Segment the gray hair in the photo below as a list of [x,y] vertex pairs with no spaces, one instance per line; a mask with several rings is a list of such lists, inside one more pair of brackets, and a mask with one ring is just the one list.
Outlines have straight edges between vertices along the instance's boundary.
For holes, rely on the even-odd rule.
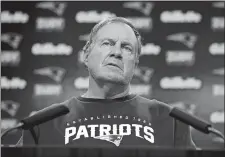
[[121,17],[109,17],[111,18],[106,18],[108,19],[103,20],[94,26],[89,36],[89,40],[87,41],[85,46],[83,47],[83,51],[86,52],[89,48],[90,46],[93,42],[94,38],[99,30],[104,26],[110,23],[117,22],[123,23],[126,24],[131,27],[137,39],[138,43],[138,56],[139,56],[141,52],[142,42],[142,38],[140,34],[131,22],[125,18]]

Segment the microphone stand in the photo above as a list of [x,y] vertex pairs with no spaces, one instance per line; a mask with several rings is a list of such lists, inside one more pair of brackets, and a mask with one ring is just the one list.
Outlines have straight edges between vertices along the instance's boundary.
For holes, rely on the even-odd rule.
[[212,127],[209,127],[208,130],[209,132],[223,139],[223,143],[224,141],[224,135],[219,131]]
[[[23,125],[23,123],[20,123],[18,124],[14,127],[8,129],[4,131],[1,135],[1,140],[3,140],[6,135],[10,132],[14,130],[21,129]],[[39,141],[38,137],[35,132],[33,127],[29,129],[30,132],[36,145],[38,145],[38,139]]]
[[[23,130],[22,125],[23,127],[23,123],[20,122],[20,123],[15,126],[16,127],[10,128],[4,131],[1,135],[1,139],[2,141],[4,137],[10,132],[14,130],[21,129]],[[31,127],[29,130],[34,140],[36,146],[37,144],[38,146],[39,134],[38,132],[38,137],[35,132],[34,127]],[[41,157],[42,155],[42,150],[37,147],[35,148],[34,149],[32,156],[37,157]],[[23,132],[21,137],[14,147],[18,147],[16,146],[20,145],[21,139],[22,137],[23,139]]]
[[18,124],[14,127],[7,129],[1,134],[1,139],[3,139],[5,135],[6,135],[10,132],[14,130],[21,129],[21,128],[23,124],[21,123]]

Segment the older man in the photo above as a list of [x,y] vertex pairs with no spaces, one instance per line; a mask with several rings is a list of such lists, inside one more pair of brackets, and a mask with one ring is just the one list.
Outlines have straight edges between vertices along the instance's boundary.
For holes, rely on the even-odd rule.
[[90,34],[90,38],[84,47],[84,63],[89,73],[89,86],[87,92],[78,97],[74,97],[60,104],[68,105],[70,112],[66,115],[53,120],[57,130],[53,129],[52,132],[59,132],[58,138],[61,139],[58,143],[49,141],[51,145],[77,146],[106,147],[164,147],[168,148],[171,147],[195,148],[191,138],[189,127],[181,122],[176,120],[169,116],[169,107],[165,103],[155,100],[151,100],[131,93],[130,88],[130,83],[134,74],[135,69],[138,65],[141,51],[141,36],[132,24],[124,18],[120,17],[113,17],[100,22],[92,30]]

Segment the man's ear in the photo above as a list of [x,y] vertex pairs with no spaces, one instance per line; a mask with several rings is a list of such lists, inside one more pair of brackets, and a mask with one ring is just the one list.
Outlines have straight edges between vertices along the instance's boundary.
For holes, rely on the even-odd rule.
[[90,47],[90,44],[91,43],[87,42],[83,49],[83,56],[82,54],[83,61],[86,67],[89,67],[87,66],[88,62],[88,59]]
[[135,62],[135,67],[137,67],[139,63],[139,57],[138,57]]
[[83,53],[83,61],[86,67],[87,67],[88,61],[88,56],[89,54],[87,50],[84,50]]

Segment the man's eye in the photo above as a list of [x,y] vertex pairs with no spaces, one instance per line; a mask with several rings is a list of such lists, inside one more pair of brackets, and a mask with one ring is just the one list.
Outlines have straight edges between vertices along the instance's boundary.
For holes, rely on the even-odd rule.
[[103,45],[113,45],[109,42],[103,42]]
[[129,51],[133,51],[132,50],[130,47],[126,46],[124,48]]

